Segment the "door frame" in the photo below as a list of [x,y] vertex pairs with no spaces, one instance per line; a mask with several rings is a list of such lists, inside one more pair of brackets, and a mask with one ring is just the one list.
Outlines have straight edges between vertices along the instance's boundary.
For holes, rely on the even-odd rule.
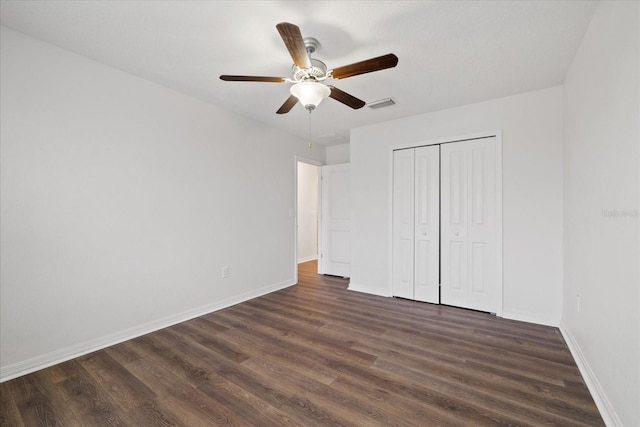
[[[393,235],[393,152],[396,150],[414,148],[425,146],[444,144],[477,139],[481,139],[495,137],[496,191],[496,213],[497,255],[496,260],[497,264],[496,269],[498,273],[498,279],[496,301],[496,315],[502,318],[503,314],[503,240],[502,201],[503,197],[502,190],[502,130],[495,130],[429,140],[406,142],[393,145],[388,148],[387,156],[388,160],[388,241],[391,246]],[[392,295],[393,269],[393,254],[391,250],[388,251],[388,277],[389,295]]]
[[[312,159],[296,155],[294,157],[294,190],[293,219],[293,227],[294,231],[293,236],[293,260],[294,282],[296,285],[298,282],[298,261],[297,257],[298,235],[298,163],[300,162],[313,165],[319,168],[324,165],[322,162]],[[319,249],[321,246],[321,221],[319,220],[322,207],[321,204],[322,200],[321,193],[321,182],[320,175],[321,171],[319,169],[318,174],[318,199],[317,204],[318,226],[318,239],[317,244]],[[318,269],[319,267],[319,259],[318,261]]]

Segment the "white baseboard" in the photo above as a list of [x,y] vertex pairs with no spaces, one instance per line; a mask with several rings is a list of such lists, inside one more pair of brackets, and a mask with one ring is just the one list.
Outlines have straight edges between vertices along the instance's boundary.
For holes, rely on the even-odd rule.
[[25,360],[6,366],[0,367],[0,383],[76,358],[149,333],[226,308],[263,295],[294,285],[295,281],[292,279],[239,295],[214,303],[205,305],[185,312],[163,318],[87,341]]
[[607,427],[623,427],[623,425],[591,368],[580,347],[570,331],[564,323],[560,322],[560,330],[566,342],[582,376]]
[[379,290],[372,289],[365,286],[359,285],[352,282],[350,282],[348,286],[348,290],[353,291],[359,292],[376,295],[386,297],[392,297],[391,293],[380,292]]
[[504,309],[502,315],[503,318],[531,323],[548,326],[558,327],[560,323],[559,319],[527,313],[520,312],[515,310]]
[[299,264],[310,261],[316,260],[318,259],[317,255],[313,256],[300,258],[297,260],[298,265]]

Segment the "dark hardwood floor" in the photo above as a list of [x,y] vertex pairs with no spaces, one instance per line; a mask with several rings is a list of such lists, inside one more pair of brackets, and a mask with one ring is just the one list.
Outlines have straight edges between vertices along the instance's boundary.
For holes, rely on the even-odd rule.
[[556,425],[565,427],[605,425],[557,328],[511,321],[467,310],[348,292],[346,280],[315,275],[316,262],[301,264],[298,285],[0,384],[0,425],[5,426],[152,426],[198,426],[221,425],[280,426],[292,425],[407,426]]

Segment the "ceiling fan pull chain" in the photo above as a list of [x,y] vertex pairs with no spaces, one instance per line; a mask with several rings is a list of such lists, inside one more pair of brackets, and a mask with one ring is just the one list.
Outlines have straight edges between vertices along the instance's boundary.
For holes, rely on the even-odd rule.
[[311,115],[312,109],[308,110],[309,114],[308,129],[308,148],[310,149],[312,148],[311,131]]

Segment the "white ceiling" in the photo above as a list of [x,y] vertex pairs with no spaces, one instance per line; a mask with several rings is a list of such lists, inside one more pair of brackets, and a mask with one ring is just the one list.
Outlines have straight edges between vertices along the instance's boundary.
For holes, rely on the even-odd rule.
[[299,25],[303,35],[317,38],[322,45],[314,55],[332,68],[393,52],[399,57],[398,67],[334,82],[335,86],[367,102],[393,96],[398,105],[378,110],[353,110],[331,99],[325,100],[312,115],[312,130],[315,142],[331,145],[348,142],[349,129],[373,123],[501,97],[561,84],[594,11],[596,1],[563,1],[2,1],[0,5],[1,23],[5,26],[173,89],[305,138],[308,132],[308,113],[298,104],[289,114],[275,115],[276,111],[288,96],[289,84],[266,83],[224,82],[217,77],[222,74],[258,75],[290,77],[292,62],[274,26],[281,21]]

